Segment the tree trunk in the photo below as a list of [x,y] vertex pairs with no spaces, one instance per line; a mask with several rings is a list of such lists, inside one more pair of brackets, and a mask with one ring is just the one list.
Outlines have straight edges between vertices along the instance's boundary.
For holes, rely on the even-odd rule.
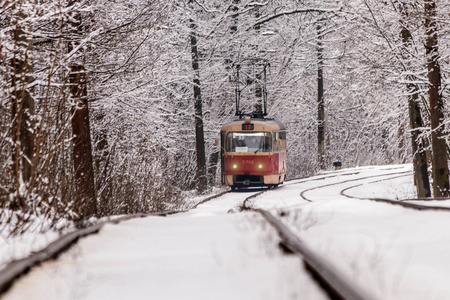
[[195,117],[196,154],[197,169],[196,171],[197,183],[197,189],[198,193],[202,193],[206,190],[207,186],[206,163],[204,132],[203,120],[202,103],[201,90],[199,66],[199,57],[197,45],[196,25],[193,19],[189,20],[191,30],[190,37],[191,48],[192,66],[194,73],[193,86],[194,84],[194,95]]
[[214,152],[210,155],[209,162],[209,167],[208,171],[210,180],[210,182],[215,184],[217,169],[218,164],[219,160],[220,150]]
[[238,29],[238,13],[239,9],[238,5],[240,4],[240,0],[233,0],[231,9],[233,13],[231,16],[232,18],[232,24],[230,27],[230,32],[232,35],[236,33]]
[[75,181],[77,192],[77,205],[80,217],[86,218],[97,214],[93,166],[92,149],[90,130],[89,111],[87,99],[86,74],[83,66],[78,65],[74,65],[70,67],[69,83],[70,81],[70,91],[75,103],[72,107],[71,113],[73,118],[71,119],[73,139],[73,161],[75,173]]
[[[70,85],[70,92],[73,102],[71,112],[72,116],[71,125],[72,123],[73,146],[73,163],[75,175],[75,183],[77,192],[75,208],[80,219],[88,218],[97,214],[97,209],[95,185],[92,151],[92,145],[90,131],[89,108],[87,98],[87,76],[85,68],[78,60],[70,65],[69,81]],[[81,16],[78,12],[71,20],[71,26],[76,30],[71,32],[75,36],[83,32]],[[68,46],[69,53],[76,48],[77,42],[71,41]]]
[[12,85],[13,91],[11,105],[11,113],[12,119],[11,128],[13,148],[13,153],[12,157],[13,165],[13,177],[15,181],[17,196],[16,202],[12,206],[15,208],[24,208],[23,197],[20,193],[22,181],[29,189],[32,170],[32,161],[34,150],[34,122],[32,117],[34,114],[34,107],[33,88],[29,87],[34,80],[32,76],[32,65],[28,56],[28,52],[31,47],[31,41],[21,27],[18,24],[14,31],[15,49],[14,56],[11,61],[12,73]]
[[436,5],[434,0],[425,0],[424,4],[426,37],[426,46],[427,62],[429,86],[429,93],[430,111],[432,147],[433,154],[432,159],[432,165],[433,187],[434,197],[449,197],[449,173],[447,161],[446,145],[443,120],[444,116],[443,112],[444,106],[442,97],[440,93],[441,85],[441,74],[439,62],[438,41],[436,18]]
[[411,133],[411,137],[413,156],[414,176],[418,199],[419,198],[431,197],[431,193],[428,175],[428,167],[426,157],[426,152],[424,146],[424,142],[422,137],[420,137],[421,132],[419,128],[422,128],[422,120],[418,103],[417,88],[414,84],[408,84],[407,86],[409,97],[408,104],[409,102],[409,113]]
[[[413,83],[415,79],[411,76],[407,76],[407,82],[408,80],[407,88],[409,112],[409,116],[411,133],[411,140],[413,157],[414,177],[418,198],[422,198],[431,197],[431,193],[428,175],[428,166],[426,157],[425,144],[421,134],[422,133],[421,129],[423,125],[419,104],[418,93],[419,88]],[[405,49],[411,47],[411,43],[412,37],[410,31],[404,26],[401,32],[403,46]],[[408,11],[403,10],[404,14],[406,15]],[[404,52],[408,54],[408,51]]]
[[317,70],[318,78],[317,76],[318,84],[318,145],[318,155],[319,167],[322,171],[326,168],[325,159],[325,118],[324,95],[323,68],[323,54],[322,35],[323,33],[319,24],[317,27],[317,52],[318,66]]

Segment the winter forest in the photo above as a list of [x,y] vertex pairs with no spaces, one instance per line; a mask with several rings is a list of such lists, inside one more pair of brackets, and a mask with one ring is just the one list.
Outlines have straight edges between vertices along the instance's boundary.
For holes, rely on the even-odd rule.
[[[283,122],[288,129],[288,180],[332,168],[333,161],[341,161],[345,167],[414,162],[417,197],[445,197],[449,195],[448,170],[450,113],[448,102],[450,91],[450,2],[443,0],[266,0],[2,0],[0,7],[0,199],[3,222],[15,221],[19,230],[26,230],[28,222],[36,217],[43,217],[52,221],[67,219],[82,223],[92,217],[159,211],[181,207],[185,198],[194,193],[206,193],[220,186],[220,146],[215,145],[221,125],[235,119],[235,63],[258,58],[268,62],[267,74],[268,116]],[[249,109],[260,100],[256,88],[249,85],[242,104]],[[246,70],[253,81],[261,80],[258,72],[250,67]]]

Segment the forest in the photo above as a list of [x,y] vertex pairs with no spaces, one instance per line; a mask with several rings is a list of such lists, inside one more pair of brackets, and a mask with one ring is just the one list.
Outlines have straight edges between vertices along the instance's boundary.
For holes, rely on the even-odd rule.
[[[236,64],[242,64],[251,83],[259,83],[262,79],[258,61],[267,62],[267,96],[269,116],[284,123],[288,129],[288,179],[311,175],[332,168],[333,161],[341,161],[344,167],[388,164],[413,163],[418,197],[449,197],[449,176],[448,172],[450,111],[447,103],[450,93],[450,2],[442,0],[163,0],[0,0],[0,187],[1,223],[15,222],[19,230],[26,230],[30,220],[42,216],[53,224],[62,219],[72,220],[81,226],[92,217],[153,212],[182,207],[186,198],[196,194],[205,194],[220,186],[220,147],[215,145],[221,126],[235,118]],[[249,84],[242,97],[242,108],[248,110],[261,101],[257,85]]]

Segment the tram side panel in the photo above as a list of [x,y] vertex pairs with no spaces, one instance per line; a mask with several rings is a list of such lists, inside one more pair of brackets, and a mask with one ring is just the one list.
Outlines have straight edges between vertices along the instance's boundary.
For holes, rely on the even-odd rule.
[[224,186],[225,182],[225,178],[224,176],[225,168],[224,163],[225,165],[225,151],[224,153],[225,145],[225,132],[223,131],[221,131],[220,138],[220,145],[221,149],[220,150],[221,168],[221,182]]

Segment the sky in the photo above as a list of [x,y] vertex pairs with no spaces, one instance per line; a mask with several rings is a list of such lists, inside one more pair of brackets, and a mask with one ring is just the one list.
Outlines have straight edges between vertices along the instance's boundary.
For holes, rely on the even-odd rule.
[[[205,203],[188,212],[166,217],[148,217],[107,225],[97,234],[84,238],[56,260],[42,264],[17,281],[3,299],[281,299],[326,299],[326,295],[304,270],[301,258],[283,253],[278,246],[279,239],[275,231],[255,212],[240,212],[238,208],[244,199],[259,190],[250,190],[231,193]],[[386,197],[397,200],[413,198],[412,165],[364,167],[327,172],[313,177],[287,182],[277,189],[269,190],[252,200],[253,207],[267,209],[277,216],[282,211],[286,213],[282,220],[307,245],[361,288],[379,299],[446,299],[450,297],[450,287],[445,279],[450,277],[450,242],[446,238],[446,232],[450,225],[450,212],[421,211],[388,204],[345,197]]]

